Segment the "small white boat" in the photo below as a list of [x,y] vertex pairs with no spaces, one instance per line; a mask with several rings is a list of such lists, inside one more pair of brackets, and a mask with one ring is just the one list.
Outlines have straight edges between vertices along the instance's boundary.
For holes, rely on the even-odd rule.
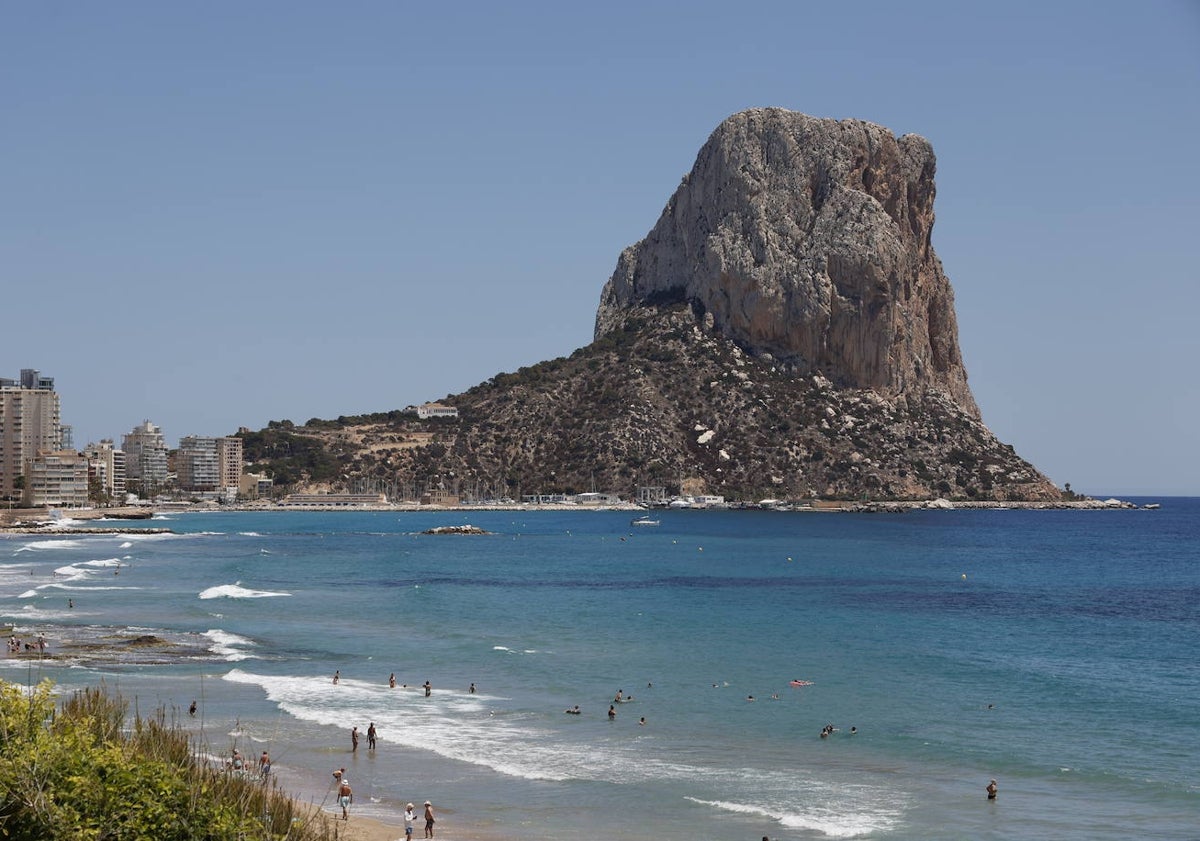
[[647,514],[642,516],[635,518],[630,521],[630,526],[659,526],[661,522],[660,520],[650,518]]

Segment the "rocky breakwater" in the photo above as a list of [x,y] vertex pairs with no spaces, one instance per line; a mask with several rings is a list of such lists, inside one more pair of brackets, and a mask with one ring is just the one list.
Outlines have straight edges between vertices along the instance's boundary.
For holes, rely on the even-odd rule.
[[435,527],[422,531],[421,534],[428,535],[485,535],[491,533],[476,526],[466,524],[464,525],[456,525]]
[[914,134],[896,138],[887,128],[864,121],[821,119],[780,109],[753,109],[729,117],[713,132],[647,238],[623,251],[614,274],[603,289],[595,330],[597,338],[621,326],[628,310],[641,304],[677,300],[697,305],[717,332],[760,355],[767,354],[804,372],[820,373],[840,387],[869,388],[884,397],[922,397],[932,390],[943,393],[970,415],[979,416],[959,351],[953,292],[932,245],[935,157],[930,142]]

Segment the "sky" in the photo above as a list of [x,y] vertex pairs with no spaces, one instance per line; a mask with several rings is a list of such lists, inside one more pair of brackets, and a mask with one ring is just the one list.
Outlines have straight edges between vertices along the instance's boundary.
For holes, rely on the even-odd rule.
[[646,236],[707,137],[725,117],[749,107],[778,106],[820,117],[863,119],[930,140],[938,159],[933,244],[955,289],[961,346],[971,385],[988,427],[1057,483],[1088,494],[1200,495],[1200,261],[1200,0],[1130,2],[676,2],[540,3],[274,2],[114,3],[0,2],[0,378],[30,367],[53,379],[77,445],[121,436],[146,419],[160,425],[172,446],[182,435],[223,435],[285,419],[295,422],[395,409],[460,392],[500,372],[568,354],[591,341],[598,299],[622,249]]

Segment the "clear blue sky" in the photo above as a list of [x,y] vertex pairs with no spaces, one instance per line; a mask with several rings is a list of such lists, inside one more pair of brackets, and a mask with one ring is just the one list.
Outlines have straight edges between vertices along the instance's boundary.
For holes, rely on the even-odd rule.
[[1088,493],[1200,494],[1200,271],[1200,6],[1199,2],[811,3],[314,3],[5,3],[0,32],[0,377],[30,366],[54,378],[78,444],[121,435],[148,418],[168,436],[230,434],[239,427],[388,410],[463,390],[495,374],[568,353],[590,341],[596,304],[621,250],[647,233],[708,135],[724,117],[748,107],[779,106],[823,117],[864,119],[930,139],[938,156],[935,246],[955,287],[962,348],[974,392],[990,428],[1058,482]]

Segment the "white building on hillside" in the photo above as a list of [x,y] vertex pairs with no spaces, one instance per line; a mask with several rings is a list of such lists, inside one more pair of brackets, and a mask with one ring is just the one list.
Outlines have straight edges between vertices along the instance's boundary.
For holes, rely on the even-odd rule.
[[440,417],[457,418],[459,413],[457,408],[438,403],[427,403],[417,407],[417,413],[418,417],[423,419]]

